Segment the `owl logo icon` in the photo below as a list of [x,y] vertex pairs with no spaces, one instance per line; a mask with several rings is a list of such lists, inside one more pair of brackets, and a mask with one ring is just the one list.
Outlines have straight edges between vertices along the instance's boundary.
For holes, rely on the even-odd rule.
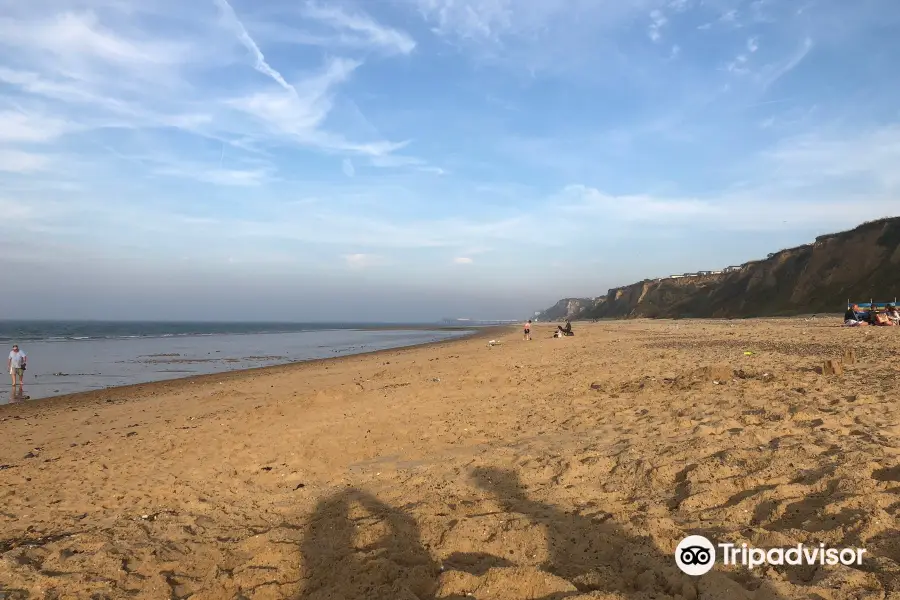
[[699,576],[705,574],[711,570],[715,563],[715,547],[711,541],[702,536],[693,535],[685,538],[679,543],[675,551],[676,564],[683,573],[693,576]]

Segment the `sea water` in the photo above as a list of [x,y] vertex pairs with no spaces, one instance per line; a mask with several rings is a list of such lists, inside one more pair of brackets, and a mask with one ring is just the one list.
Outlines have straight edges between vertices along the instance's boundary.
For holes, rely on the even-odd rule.
[[[0,323],[0,342],[10,347],[16,342],[28,357],[24,391],[31,400],[70,393],[102,389],[111,387],[354,354],[416,345],[459,337],[470,332],[417,326],[362,324],[235,323],[135,323],[8,321]],[[10,394],[3,394],[0,403],[8,402]]]

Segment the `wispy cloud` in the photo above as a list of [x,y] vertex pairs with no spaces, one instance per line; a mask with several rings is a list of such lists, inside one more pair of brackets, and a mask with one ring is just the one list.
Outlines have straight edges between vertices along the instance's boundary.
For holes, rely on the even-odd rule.
[[[0,60],[0,84],[7,86],[11,110],[0,107],[0,143],[17,145],[52,142],[70,133],[75,141],[102,131],[145,131],[165,129],[227,145],[239,153],[262,153],[274,146],[291,145],[320,152],[385,157],[408,144],[404,140],[358,139],[326,126],[340,89],[364,63],[359,58],[331,57],[319,68],[288,76],[275,67],[227,0],[216,0],[209,6],[218,8],[218,16],[190,11],[170,16],[160,0],[145,6],[133,5],[127,0],[94,3],[91,9],[48,0],[35,11],[11,11],[0,22],[0,51],[17,59],[13,62]],[[370,47],[393,45],[393,53],[410,53],[415,44],[400,31],[383,27],[362,12],[310,4],[302,11],[311,22],[325,23],[333,29],[352,33]],[[274,164],[252,169],[222,169],[213,158],[208,165],[196,165],[194,180],[214,185],[258,185],[270,179]],[[7,148],[6,153],[17,152],[5,170],[39,169],[48,162],[30,149]],[[269,79],[270,86],[236,72],[242,62],[238,47],[254,69]],[[176,165],[153,171],[182,179],[190,173]],[[175,27],[145,26],[148,15],[160,23],[173,18]],[[160,154],[162,149],[146,148],[151,153]],[[196,163],[194,156],[180,161]],[[82,151],[79,160],[90,160]],[[118,144],[107,140],[103,146]]]
[[268,182],[271,175],[269,171],[264,169],[248,170],[212,168],[197,168],[191,169],[185,168],[163,167],[153,172],[157,174],[188,179],[205,183],[224,186],[253,187],[262,185]]
[[648,35],[652,41],[659,42],[662,38],[661,30],[667,24],[668,20],[661,10],[653,10],[650,14],[650,20],[651,22],[648,29]]
[[[264,67],[259,67],[262,72],[273,71],[271,77],[284,89],[259,91],[227,101],[230,106],[254,117],[268,126],[272,133],[283,134],[299,138],[304,141],[311,141],[320,138],[319,128],[332,109],[332,95],[336,86],[346,81],[361,63],[353,60],[336,58],[331,60],[320,73],[305,80],[300,91],[294,86],[285,82],[281,75],[263,63]],[[327,138],[327,134],[320,137]]]
[[251,54],[255,60],[255,68],[259,71],[272,79],[294,97],[298,96],[296,89],[291,85],[285,81],[281,74],[270,66],[255,41],[251,38],[243,24],[235,13],[231,5],[225,0],[215,0],[216,4],[222,12],[226,25],[230,27],[235,33],[240,41],[247,49]]
[[[255,60],[255,68],[270,78],[282,88],[282,92],[264,91],[230,101],[231,106],[247,113],[267,125],[272,133],[288,135],[303,143],[321,147],[328,150],[353,152],[374,155],[388,154],[405,146],[407,142],[380,142],[358,143],[345,140],[342,136],[319,130],[333,106],[333,91],[336,86],[347,81],[354,71],[362,65],[361,61],[343,58],[331,58],[322,72],[305,80],[301,89],[287,82],[280,72],[271,67],[227,0],[215,0],[221,9],[226,21]],[[315,8],[309,8],[320,16],[329,16],[334,19],[351,19],[344,12]]]
[[33,143],[48,142],[56,139],[68,132],[77,128],[73,125],[61,119],[50,116],[30,114],[18,111],[0,111],[0,143],[7,142],[18,142]]
[[808,55],[813,48],[813,41],[810,37],[806,37],[802,42],[796,52],[786,60],[776,64],[770,65],[760,76],[763,89],[767,89],[800,65]]
[[[829,195],[846,194],[847,188],[842,189],[834,187],[841,182],[855,189],[855,194],[900,194],[900,172],[894,167],[900,160],[900,124],[851,132],[836,129],[804,134],[784,139],[763,154],[764,159],[780,177],[795,187],[817,187],[819,194],[830,188]],[[895,205],[900,213],[900,200]]]
[[457,35],[464,39],[477,40],[496,40],[514,27],[512,13],[515,3],[508,0],[500,0],[489,2],[455,2],[451,0],[417,0],[416,3],[423,15],[435,23],[435,31],[445,35]]
[[348,267],[352,269],[364,269],[383,264],[384,261],[382,257],[376,255],[360,253],[348,254],[343,257]]
[[397,29],[381,25],[362,12],[349,10],[335,4],[328,5],[310,2],[303,9],[303,15],[330,25],[342,34],[335,40],[342,44],[359,45],[369,47],[377,47],[393,53],[408,54],[415,49],[416,43],[410,35]]
[[[866,198],[867,216],[885,216],[897,210],[896,194],[900,192],[900,182],[894,166],[900,158],[900,130],[893,127],[875,129],[851,136],[840,130],[788,139],[763,152],[747,167],[747,171],[763,175],[758,183],[693,194],[635,193],[611,193],[592,185],[572,184],[539,200],[528,209],[512,208],[496,216],[447,217],[388,219],[381,215],[382,205],[339,211],[308,204],[293,207],[265,202],[257,205],[255,220],[223,214],[212,222],[207,218],[186,218],[163,212],[135,212],[135,208],[105,205],[90,213],[92,223],[108,220],[121,224],[135,222],[162,231],[177,229],[195,240],[233,247],[286,241],[333,246],[356,245],[374,250],[342,255],[348,267],[363,268],[385,264],[385,252],[407,249],[456,249],[453,262],[458,265],[475,263],[473,257],[488,246],[506,252],[521,242],[532,248],[559,246],[586,241],[598,236],[598,227],[610,233],[634,225],[638,227],[691,228],[696,231],[773,231],[801,227],[823,229],[853,225],[858,215],[847,210],[848,198]],[[46,213],[44,226],[54,226],[54,218],[66,219],[58,209],[35,206],[39,214]],[[329,202],[343,205],[343,198],[334,197]],[[377,199],[386,195],[374,192]]]
[[12,173],[30,173],[43,170],[50,165],[50,160],[47,156],[17,150],[0,148],[0,171],[4,171]]
[[[582,42],[587,38],[646,16],[646,4],[664,9],[666,0],[652,0],[648,3],[640,2],[597,2],[593,0],[546,0],[539,2],[528,0],[404,0],[415,8],[431,26],[434,33],[463,47],[474,49],[482,59],[502,59],[514,56],[525,61],[531,68],[548,66],[560,56],[568,54],[570,59],[575,57],[569,53],[578,47],[572,44]],[[545,58],[541,60],[540,51]]]
[[331,51],[337,50],[373,53],[385,56],[411,54],[418,45],[412,36],[403,30],[387,26],[375,20],[367,13],[344,5],[302,1],[290,6],[286,13],[284,7],[277,4],[262,5],[243,21],[254,35],[262,36],[270,45],[292,45],[321,47]]
[[101,61],[110,66],[131,69],[137,66],[146,68],[161,65],[177,65],[190,55],[190,46],[185,43],[147,39],[128,39],[103,27],[95,12],[64,12],[58,14],[52,19],[35,19],[23,22],[11,19],[0,19],[0,34],[5,44],[40,50],[44,58],[59,63],[62,68],[73,69],[78,65],[79,59],[84,58]]
[[[417,157],[398,154],[384,154],[380,155],[374,154],[370,157],[369,161],[372,166],[383,168],[397,168],[406,167],[414,169],[420,172],[438,175],[442,175],[446,174],[446,170],[440,167],[430,165],[423,159]],[[399,151],[402,147],[398,147],[394,149]]]
[[344,174],[348,177],[354,177],[356,172],[352,161],[348,158],[343,160],[342,165],[342,170]]

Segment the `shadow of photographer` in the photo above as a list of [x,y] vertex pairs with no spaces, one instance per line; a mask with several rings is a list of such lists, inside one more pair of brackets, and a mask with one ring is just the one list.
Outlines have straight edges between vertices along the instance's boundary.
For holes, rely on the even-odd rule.
[[[697,579],[681,573],[672,555],[663,553],[649,537],[633,536],[613,521],[611,514],[580,515],[528,498],[515,471],[493,468],[478,468],[471,473],[476,486],[492,496],[504,512],[522,514],[530,525],[544,529],[549,556],[537,569],[568,581],[577,591],[552,593],[532,600],[557,600],[590,594],[596,598],[645,600],[653,597],[689,600],[703,598],[778,600],[782,597],[771,586],[751,576],[736,572],[734,578],[715,570]],[[310,518],[301,547],[303,557],[300,598],[314,600],[351,600],[374,599],[407,600],[457,600],[466,596],[439,596],[442,568],[423,543],[418,524],[411,516],[358,489],[346,489],[320,502]],[[507,559],[483,553],[450,553],[444,564],[450,570],[465,571],[480,578],[486,569],[466,568],[465,564],[485,566],[501,578],[508,567],[510,578],[522,575]],[[480,591],[493,598],[513,598],[495,586]]]
[[548,556],[540,569],[570,582],[579,592],[568,594],[555,594],[542,600],[551,600],[596,592],[604,593],[603,597],[638,600],[654,597],[691,598],[747,598],[777,600],[782,597],[771,586],[750,575],[744,576],[738,572],[735,580],[720,572],[712,571],[701,577],[691,577],[682,573],[675,564],[674,555],[662,552],[651,537],[631,535],[614,521],[612,514],[601,512],[591,515],[583,515],[530,499],[526,494],[518,476],[514,471],[495,468],[477,468],[472,473],[476,486],[492,495],[504,511],[524,515],[532,525],[542,527],[546,533]]
[[349,600],[383,598],[406,600],[435,598],[439,566],[422,544],[418,526],[412,517],[383,503],[373,496],[357,489],[348,489],[321,501],[310,520],[301,548],[305,573],[300,598],[315,600],[336,599]]

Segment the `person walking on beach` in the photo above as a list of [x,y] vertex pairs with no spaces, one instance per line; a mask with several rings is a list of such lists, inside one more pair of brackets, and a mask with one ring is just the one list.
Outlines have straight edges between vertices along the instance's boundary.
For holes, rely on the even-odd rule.
[[14,389],[18,386],[18,389],[21,394],[23,384],[24,374],[26,367],[27,357],[24,351],[20,351],[18,345],[14,345],[8,357],[8,368]]
[[532,321],[530,319],[525,323],[524,328],[524,340],[531,340],[531,325]]

